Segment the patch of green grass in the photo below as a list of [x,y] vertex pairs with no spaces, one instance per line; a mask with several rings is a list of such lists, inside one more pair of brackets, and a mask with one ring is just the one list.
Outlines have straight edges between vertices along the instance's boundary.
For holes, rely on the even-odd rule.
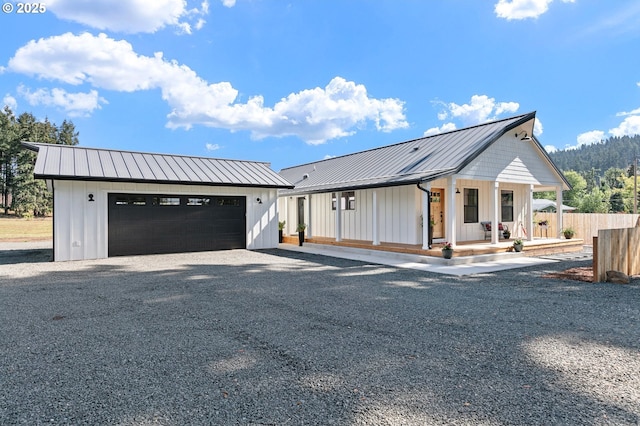
[[29,241],[48,240],[53,238],[53,228],[52,217],[27,219],[18,218],[14,216],[8,216],[4,215],[0,217],[0,241]]

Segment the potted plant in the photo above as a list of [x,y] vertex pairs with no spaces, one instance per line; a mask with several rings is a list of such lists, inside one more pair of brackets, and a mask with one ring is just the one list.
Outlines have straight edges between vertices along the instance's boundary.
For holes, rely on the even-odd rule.
[[305,230],[306,228],[306,224],[302,223],[301,223],[297,225],[297,230],[299,238],[299,246],[302,246],[305,238],[304,235]]
[[513,247],[516,252],[521,252],[523,249],[523,240],[520,238],[516,238],[513,243]]
[[566,239],[570,239],[574,237],[575,233],[575,231],[573,228],[569,227],[565,228],[564,228],[563,232],[564,236]]
[[283,232],[286,222],[287,221],[280,221],[278,222],[279,236],[279,243],[282,243],[283,241]]
[[451,243],[449,242],[444,242],[442,249],[442,254],[445,259],[451,259],[454,251]]
[[505,239],[509,239],[511,235],[511,233],[507,225],[504,225],[503,228],[503,236]]

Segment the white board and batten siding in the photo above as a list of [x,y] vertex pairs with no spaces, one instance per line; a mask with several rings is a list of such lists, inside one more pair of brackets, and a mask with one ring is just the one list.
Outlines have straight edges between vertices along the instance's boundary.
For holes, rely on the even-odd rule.
[[[175,184],[127,183],[92,181],[54,180],[54,253],[56,261],[106,258],[108,254],[108,194],[113,193],[189,195],[232,196],[246,196],[246,217],[247,249],[263,249],[277,247],[278,238],[277,213],[276,209],[277,189],[242,187],[183,185]],[[94,202],[89,201],[89,194],[94,194]],[[259,197],[262,203],[256,202]]]
[[[355,210],[341,210],[342,231],[341,235],[343,239],[373,241],[373,192],[377,191],[378,221],[378,233],[380,241],[413,244],[420,244],[422,237],[420,220],[421,208],[421,202],[420,193],[414,184],[374,189],[355,190]],[[332,209],[332,193],[305,195],[305,223],[310,224],[312,236],[319,237],[335,238],[336,211]],[[281,215],[280,220],[287,220],[285,231],[289,235],[295,232],[297,221],[297,196],[281,197],[279,204]],[[309,198],[311,198],[311,204],[309,208]],[[309,212],[312,217],[309,221]]]

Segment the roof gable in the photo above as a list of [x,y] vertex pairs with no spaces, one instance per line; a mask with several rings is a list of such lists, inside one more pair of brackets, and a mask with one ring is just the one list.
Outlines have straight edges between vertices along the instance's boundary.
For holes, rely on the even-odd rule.
[[34,173],[34,177],[44,179],[78,180],[144,182],[162,183],[258,187],[279,188],[290,188],[294,187],[284,178],[269,168],[268,163],[260,162],[221,159],[100,149],[63,145],[23,142],[23,146],[38,153]]
[[295,185],[295,189],[282,193],[308,193],[342,189],[351,189],[408,184],[432,180],[457,173],[476,158],[494,142],[508,131],[535,119],[535,112],[527,114],[444,133],[316,162],[288,168],[281,170],[280,175]]

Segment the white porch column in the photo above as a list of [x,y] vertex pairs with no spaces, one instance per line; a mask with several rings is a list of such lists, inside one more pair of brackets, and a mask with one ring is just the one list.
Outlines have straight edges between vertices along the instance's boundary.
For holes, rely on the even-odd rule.
[[283,209],[284,207],[284,212],[279,212],[279,221],[285,221],[285,226],[283,230],[284,235],[289,235],[288,228],[289,224],[290,226],[289,219],[289,197],[285,195],[284,199],[284,203]]
[[310,193],[308,196],[308,219],[306,231],[306,238],[312,238],[313,235],[312,230],[312,226],[313,222],[312,217],[312,196]]
[[[422,236],[423,242],[422,249],[425,250],[429,249],[429,233],[430,221],[431,219],[428,214],[429,210],[430,196],[427,192],[421,191],[422,197],[421,195],[422,225]],[[431,184],[429,181],[426,185],[425,189],[430,192],[431,190]]]
[[377,191],[374,188],[372,198],[372,231],[373,245],[380,245],[379,233],[378,212],[378,206]]
[[556,238],[561,238],[563,234],[563,218],[562,203],[563,201],[562,186],[556,186],[556,209],[557,221]]
[[456,180],[455,176],[453,176],[448,178],[448,190],[446,194],[447,202],[445,207],[446,215],[446,232],[445,239],[449,242],[455,247],[456,243],[456,215],[457,217],[456,208]]
[[491,244],[497,244],[499,241],[499,229],[498,224],[500,220],[499,212],[500,208],[500,201],[499,182],[494,181],[492,186],[491,203],[491,220],[492,224],[491,229]]
[[340,192],[336,192],[336,208],[335,213],[336,211],[335,222],[335,238],[336,242],[342,241],[342,236],[341,232],[342,228],[341,221],[341,207],[342,195]]
[[528,199],[527,210],[525,219],[526,223],[526,228],[527,240],[532,242],[533,238],[534,226],[533,220],[534,218],[533,205],[533,200],[534,186],[529,184],[528,193]]

